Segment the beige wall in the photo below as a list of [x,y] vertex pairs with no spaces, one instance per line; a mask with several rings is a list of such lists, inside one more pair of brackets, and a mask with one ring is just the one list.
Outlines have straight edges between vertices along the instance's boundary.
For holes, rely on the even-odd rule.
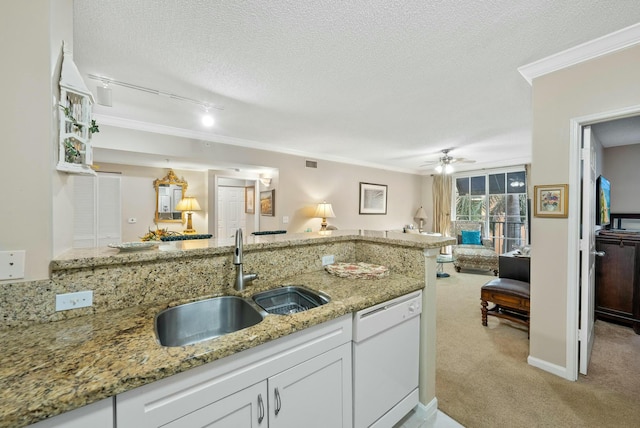
[[[556,72],[535,79],[533,83],[533,142],[532,181],[533,185],[570,183],[570,119],[640,105],[640,45]],[[530,357],[562,368],[567,367],[567,293],[578,284],[568,284],[569,234],[569,227],[578,227],[565,219],[554,219],[533,217],[532,222],[531,307]],[[569,192],[578,192],[574,187]]]
[[611,181],[611,209],[612,213],[640,213],[640,186],[638,186],[640,175],[639,167],[640,163],[640,144],[635,144],[608,148],[604,149],[603,175]]
[[[53,8],[58,12],[65,10],[71,11],[71,0],[35,0],[27,2],[4,2],[0,16],[0,52],[4,64],[0,86],[4,102],[0,103],[0,129],[2,136],[0,166],[6,183],[0,220],[3,227],[0,236],[0,251],[11,250],[26,250],[25,279],[39,279],[48,277],[49,265],[53,250],[53,213],[52,200],[61,193],[58,174],[54,169],[57,153],[54,148],[55,131],[53,127],[54,113],[57,109],[55,100],[52,100],[52,81],[56,79],[52,65],[57,62],[62,39],[70,36],[72,27],[64,23],[70,21],[69,14],[52,12]],[[61,210],[56,215],[65,215]]]

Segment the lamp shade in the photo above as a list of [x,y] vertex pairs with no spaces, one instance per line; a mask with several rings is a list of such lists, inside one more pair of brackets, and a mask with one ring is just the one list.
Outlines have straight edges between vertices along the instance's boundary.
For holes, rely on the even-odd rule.
[[176,209],[180,211],[197,211],[201,210],[200,206],[195,197],[185,197],[177,204]]
[[428,219],[427,218],[426,212],[424,210],[422,206],[416,211],[414,218],[417,219],[424,220]]
[[323,203],[318,204],[318,205],[315,212],[314,217],[319,218],[334,218],[336,217],[334,212],[330,203],[323,202]]

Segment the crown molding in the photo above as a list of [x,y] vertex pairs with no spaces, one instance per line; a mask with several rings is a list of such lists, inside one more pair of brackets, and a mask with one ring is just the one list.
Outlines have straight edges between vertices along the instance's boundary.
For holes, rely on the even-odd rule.
[[174,136],[242,147],[286,154],[316,160],[323,160],[347,164],[386,170],[404,173],[416,174],[416,170],[390,167],[386,165],[364,162],[358,160],[332,156],[320,155],[313,153],[295,150],[284,149],[281,147],[260,142],[210,133],[140,121],[115,116],[100,114],[94,114],[93,116],[100,125],[112,126],[121,128]]
[[632,46],[636,44],[640,43],[640,23],[638,23],[620,30],[560,52],[526,65],[519,67],[518,70],[531,86],[533,79],[601,56]]

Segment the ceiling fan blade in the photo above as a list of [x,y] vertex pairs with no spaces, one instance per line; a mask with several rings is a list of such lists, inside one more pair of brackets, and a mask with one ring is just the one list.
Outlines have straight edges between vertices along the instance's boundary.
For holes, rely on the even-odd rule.
[[436,165],[440,162],[439,160],[435,160],[433,161],[426,161],[421,164],[420,167]]
[[473,160],[464,158],[455,158],[453,159],[452,159],[451,163],[474,163],[477,161]]

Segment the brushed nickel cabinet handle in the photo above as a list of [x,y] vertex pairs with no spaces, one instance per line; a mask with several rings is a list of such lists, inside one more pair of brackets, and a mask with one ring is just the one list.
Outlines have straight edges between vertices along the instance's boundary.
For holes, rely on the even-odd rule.
[[281,409],[281,401],[280,394],[278,388],[276,388],[274,389],[276,405],[275,411],[275,415],[278,415]]
[[259,424],[263,421],[264,417],[264,407],[263,400],[261,394],[259,394],[258,397],[258,411],[259,409],[258,418],[258,424]]

